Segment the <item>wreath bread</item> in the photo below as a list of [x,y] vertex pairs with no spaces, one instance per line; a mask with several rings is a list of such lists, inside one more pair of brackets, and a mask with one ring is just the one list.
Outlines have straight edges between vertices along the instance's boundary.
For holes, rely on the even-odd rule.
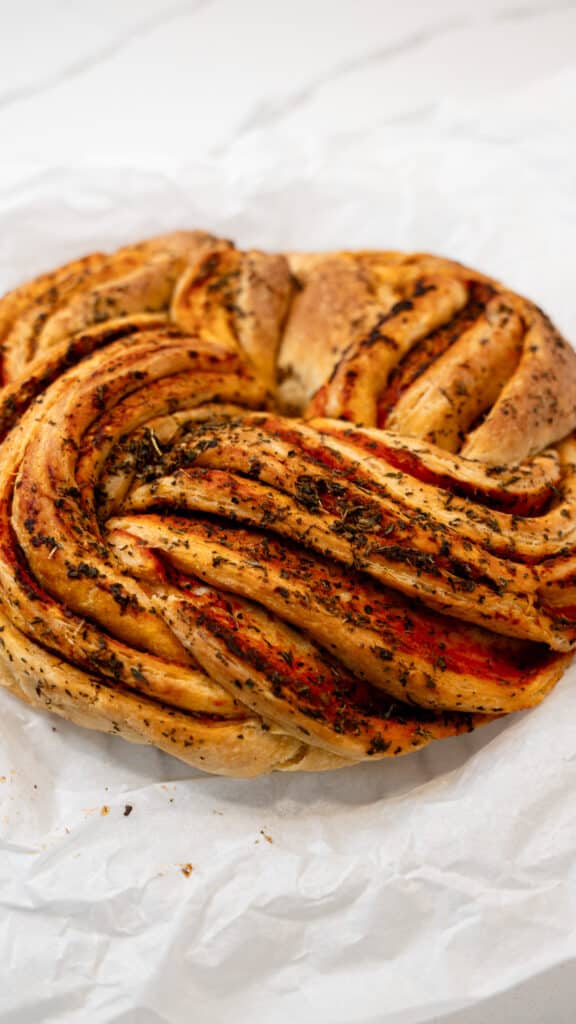
[[24,284],[0,301],[3,387],[0,396],[0,682],[19,698],[83,725],[154,745],[207,772],[249,777],[274,770],[324,770],[406,753],[541,701],[568,666],[576,639],[576,355],[539,308],[481,274],[437,256],[368,251],[318,254],[246,252],[203,232],[176,232],[107,254],[95,253]]

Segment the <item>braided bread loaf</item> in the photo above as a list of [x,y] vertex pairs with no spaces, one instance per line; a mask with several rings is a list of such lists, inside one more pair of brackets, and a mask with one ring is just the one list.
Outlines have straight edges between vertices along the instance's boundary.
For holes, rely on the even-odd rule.
[[0,682],[20,698],[82,724],[156,746],[208,772],[248,777],[272,770],[318,770],[401,754],[540,701],[562,675],[576,641],[576,444],[576,356],[540,310],[496,282],[447,259],[390,252],[276,255],[244,251],[202,232],[178,232],[109,254],[96,253],[17,288],[0,302],[3,386],[0,396]]

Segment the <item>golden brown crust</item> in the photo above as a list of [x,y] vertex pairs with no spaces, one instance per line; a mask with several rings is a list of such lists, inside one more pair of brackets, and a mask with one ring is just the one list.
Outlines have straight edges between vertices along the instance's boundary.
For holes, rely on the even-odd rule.
[[[281,395],[286,394],[291,407],[308,414],[342,418],[366,426],[383,425],[378,406],[378,399],[410,352],[472,304],[481,285],[489,297],[467,333],[458,333],[458,344],[429,366],[423,359],[424,380],[419,371],[391,413],[388,426],[406,435],[432,441],[441,447],[486,463],[520,463],[573,431],[576,421],[576,362],[572,350],[543,313],[531,303],[505,289],[491,279],[455,262],[425,254],[345,253],[289,257],[301,289],[292,306],[279,355],[279,365],[284,377]],[[306,358],[313,347],[314,359]]]
[[564,671],[576,641],[576,446],[576,357],[540,310],[484,275],[439,257],[388,252],[277,255],[238,249],[203,232],[177,232],[108,254],[91,255],[15,290],[0,302],[4,384],[0,396],[0,682],[22,699],[90,727],[154,745],[208,772],[247,777],[274,770],[324,770],[405,753],[542,700]]

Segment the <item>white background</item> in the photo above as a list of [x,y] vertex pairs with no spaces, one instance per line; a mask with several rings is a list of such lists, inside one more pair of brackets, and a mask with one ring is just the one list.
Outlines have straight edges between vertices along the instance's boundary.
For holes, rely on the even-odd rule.
[[[435,1022],[445,1024],[573,1024],[576,977],[575,799],[576,705],[568,678],[542,709],[466,740],[456,740],[401,764],[373,766],[318,779],[280,777],[248,783],[203,778],[155,752],[131,748],[28,712],[3,695],[0,706],[0,1024],[219,1021]],[[82,251],[178,224],[214,228],[249,244],[288,247],[374,245],[432,249],[476,264],[534,297],[576,339],[576,115],[576,5],[570,2],[414,0],[189,0],[0,1],[0,288]]]

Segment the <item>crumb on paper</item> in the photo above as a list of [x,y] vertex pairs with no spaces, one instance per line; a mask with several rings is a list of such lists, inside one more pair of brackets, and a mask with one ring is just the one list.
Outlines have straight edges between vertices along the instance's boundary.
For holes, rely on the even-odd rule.
[[109,811],[109,807],[107,805],[103,805],[101,808],[100,812],[101,816],[105,816],[108,815]]
[[181,870],[182,874],[186,877],[190,877],[193,870],[193,866],[190,862],[185,864],[181,865]]
[[123,816],[127,817],[131,814],[133,809],[133,805],[129,804],[126,804],[124,808],[123,815]]

